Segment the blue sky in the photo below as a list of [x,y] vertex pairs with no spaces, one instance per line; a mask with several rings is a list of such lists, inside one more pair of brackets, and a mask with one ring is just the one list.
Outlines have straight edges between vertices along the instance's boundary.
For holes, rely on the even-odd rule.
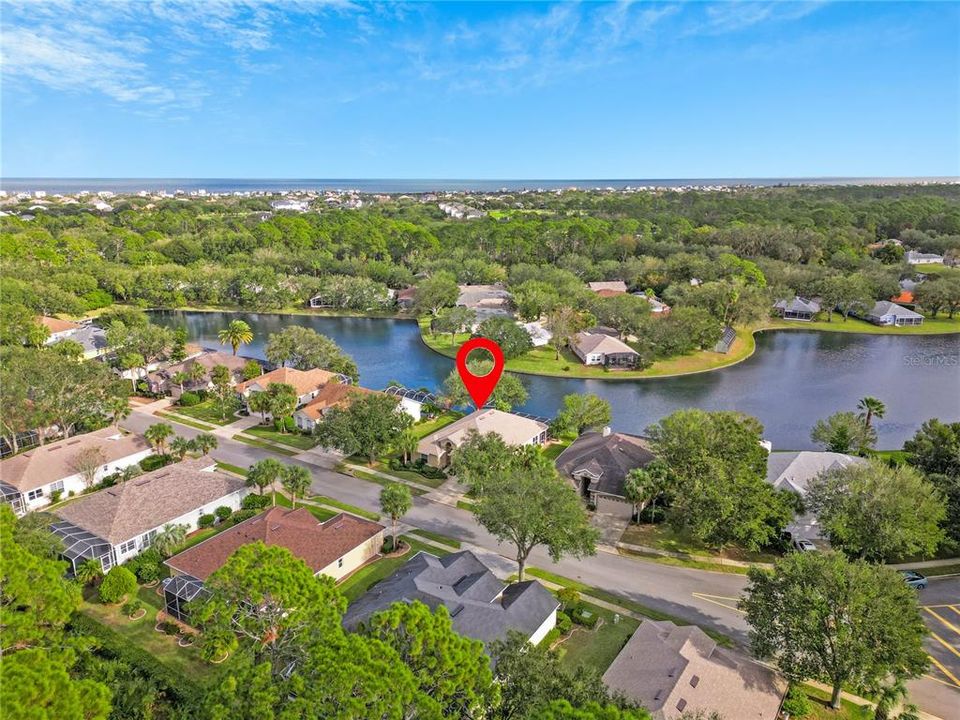
[[195,2],[3,2],[1,175],[68,177],[505,178],[616,178],[960,175],[960,5],[954,3],[766,2],[667,4],[414,3],[374,5],[344,2],[210,0]]

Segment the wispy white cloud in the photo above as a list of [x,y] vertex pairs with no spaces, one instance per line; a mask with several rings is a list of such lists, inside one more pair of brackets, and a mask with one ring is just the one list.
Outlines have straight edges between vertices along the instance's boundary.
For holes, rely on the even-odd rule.
[[705,6],[704,20],[694,24],[686,31],[690,34],[723,34],[735,32],[763,23],[778,22],[787,22],[801,19],[818,10],[825,4],[824,0],[812,0],[804,2],[763,2],[747,0],[734,0],[727,2]]

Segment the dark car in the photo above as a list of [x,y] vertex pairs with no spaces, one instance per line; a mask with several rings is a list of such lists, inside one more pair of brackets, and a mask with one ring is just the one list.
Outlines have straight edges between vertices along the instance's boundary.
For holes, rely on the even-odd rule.
[[915,571],[909,570],[901,570],[901,574],[904,578],[905,582],[911,587],[917,590],[921,590],[926,588],[928,584],[928,579],[923,575]]

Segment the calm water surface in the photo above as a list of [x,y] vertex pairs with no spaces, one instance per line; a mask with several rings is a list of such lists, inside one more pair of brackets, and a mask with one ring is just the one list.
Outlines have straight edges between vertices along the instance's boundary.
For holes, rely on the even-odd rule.
[[[960,336],[889,336],[779,330],[758,335],[756,354],[739,365],[712,372],[675,378],[622,381],[585,380],[520,376],[531,397],[523,410],[550,418],[555,415],[565,394],[590,392],[611,402],[614,429],[636,433],[678,408],[695,407],[710,410],[738,410],[760,418],[766,429],[765,435],[777,449],[811,449],[809,431],[816,420],[839,410],[854,410],[858,399],[870,394],[886,402],[887,417],[877,423],[878,448],[899,448],[927,418],[938,417],[946,421],[960,421]],[[156,312],[155,321],[166,326],[185,326],[192,342],[229,351],[218,343],[217,334],[232,318],[247,320],[256,335],[253,345],[242,348],[241,354],[262,358],[267,337],[290,324],[301,324],[331,337],[358,362],[362,385],[379,390],[394,379],[408,387],[437,389],[453,367],[453,361],[437,354],[421,343],[416,322],[405,320],[301,316],[254,313]]]

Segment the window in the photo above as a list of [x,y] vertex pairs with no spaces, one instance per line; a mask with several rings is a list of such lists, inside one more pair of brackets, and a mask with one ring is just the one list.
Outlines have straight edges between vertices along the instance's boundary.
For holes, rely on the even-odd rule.
[[698,684],[700,679],[698,675],[693,675],[690,680],[690,685],[695,688],[696,688]]
[[681,698],[678,702],[676,706],[677,710],[681,712],[683,711],[687,704],[686,700]]
[[28,501],[35,500],[43,496],[44,493],[43,488],[37,488],[32,490],[27,493],[27,497]]
[[338,568],[342,568],[343,566],[343,558],[339,558],[338,561]]
[[136,547],[136,539],[130,540],[120,545],[120,553],[125,554],[133,551]]
[[64,482],[61,480],[52,484],[50,487],[51,492],[62,491],[64,490]]

